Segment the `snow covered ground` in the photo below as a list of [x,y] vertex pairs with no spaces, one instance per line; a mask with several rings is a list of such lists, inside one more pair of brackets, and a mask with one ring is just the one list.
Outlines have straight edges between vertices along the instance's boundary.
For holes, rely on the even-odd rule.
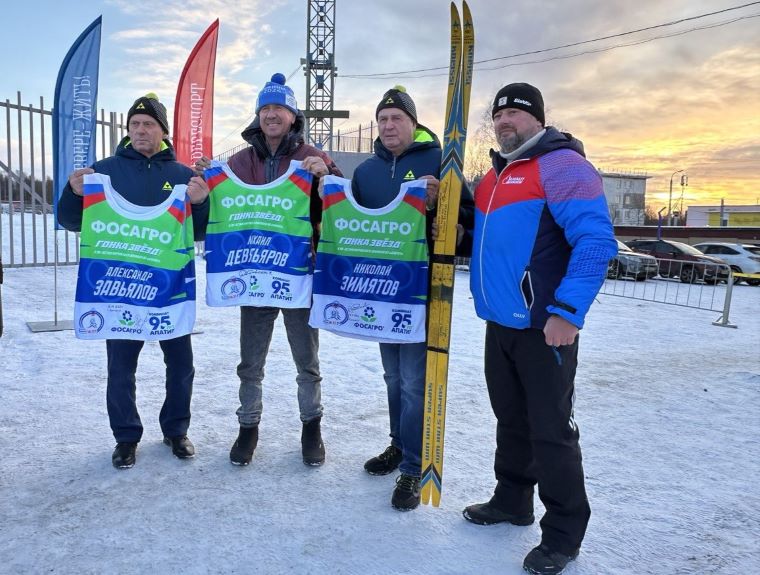
[[[377,345],[321,333],[326,464],[318,469],[301,463],[295,375],[282,324],[278,322],[268,362],[260,440],[253,463],[244,469],[230,465],[227,454],[237,432],[238,311],[198,305],[198,335],[194,336],[197,370],[190,435],[198,455],[191,461],[176,460],[162,443],[157,420],[162,397],[163,367],[159,346],[147,343],[138,370],[138,402],[146,429],[135,468],[121,472],[111,466],[112,439],[105,409],[105,344],[76,340],[71,331],[33,334],[24,322],[53,320],[53,268],[6,269],[2,295],[6,331],[0,340],[0,573],[107,573],[416,574],[519,574],[523,556],[539,540],[539,525],[478,527],[460,517],[464,505],[489,499],[494,483],[492,467],[495,427],[482,372],[483,324],[474,314],[466,273],[458,274],[450,372],[443,496],[440,508],[424,507],[402,514],[389,506],[395,476],[371,477],[362,470],[364,460],[386,448],[388,428],[385,393]],[[712,326],[719,313],[600,295],[581,334],[576,413],[581,432],[592,518],[580,557],[565,572],[570,575],[757,573],[760,562],[760,289],[742,285],[735,287],[731,318],[738,330]],[[69,266],[58,271],[60,319],[71,319],[76,269]],[[204,266],[197,266],[202,295]]]

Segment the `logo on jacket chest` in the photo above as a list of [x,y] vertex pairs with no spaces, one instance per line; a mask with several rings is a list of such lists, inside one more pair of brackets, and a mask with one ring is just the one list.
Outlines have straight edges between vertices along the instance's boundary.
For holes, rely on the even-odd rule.
[[518,185],[523,183],[526,177],[520,176],[516,176],[508,175],[502,180],[502,184],[509,185]]

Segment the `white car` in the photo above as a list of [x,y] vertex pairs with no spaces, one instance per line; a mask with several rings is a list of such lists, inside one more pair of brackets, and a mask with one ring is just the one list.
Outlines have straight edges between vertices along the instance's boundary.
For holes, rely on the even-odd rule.
[[[760,274],[760,246],[745,244],[718,242],[702,242],[693,246],[705,254],[715,256],[726,262],[736,272],[752,274]],[[760,279],[747,279],[747,284],[755,286],[760,285]]]

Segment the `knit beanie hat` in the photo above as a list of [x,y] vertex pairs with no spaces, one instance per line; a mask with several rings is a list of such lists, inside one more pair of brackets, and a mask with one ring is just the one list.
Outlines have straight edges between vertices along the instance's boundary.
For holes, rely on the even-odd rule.
[[133,114],[145,114],[154,118],[162,128],[163,132],[168,135],[169,131],[167,117],[166,109],[164,105],[160,103],[156,94],[151,92],[137,99],[129,110],[127,116],[127,126]]
[[271,81],[266,83],[263,89],[259,92],[256,105],[256,114],[258,114],[261,108],[267,105],[280,105],[290,110],[293,114],[298,115],[298,105],[292,89],[285,85],[286,79],[284,75],[280,73],[276,73],[271,77]]
[[525,83],[513,83],[505,86],[499,90],[494,99],[492,111],[492,117],[500,110],[506,108],[515,108],[528,112],[541,122],[545,126],[544,102],[540,91],[532,85]]
[[387,108],[396,108],[400,109],[404,112],[417,124],[417,118],[416,107],[412,99],[406,92],[406,88],[400,85],[396,85],[385,93],[382,98],[376,109],[376,120],[380,111]]

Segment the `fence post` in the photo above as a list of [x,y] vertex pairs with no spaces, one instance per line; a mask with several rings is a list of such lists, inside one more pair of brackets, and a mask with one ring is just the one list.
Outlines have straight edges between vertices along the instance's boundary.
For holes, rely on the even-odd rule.
[[734,280],[733,271],[729,266],[729,274],[727,280],[727,286],[725,295],[723,312],[721,316],[715,321],[712,324],[716,326],[724,327],[737,328],[737,325],[730,323],[729,316]]
[[109,112],[110,128],[110,149],[112,154],[115,153],[116,148],[120,140],[117,135],[117,112]]
[[359,130],[358,128],[359,136],[357,142],[357,153],[360,153],[361,151],[361,142],[362,126],[363,125],[359,124]]

